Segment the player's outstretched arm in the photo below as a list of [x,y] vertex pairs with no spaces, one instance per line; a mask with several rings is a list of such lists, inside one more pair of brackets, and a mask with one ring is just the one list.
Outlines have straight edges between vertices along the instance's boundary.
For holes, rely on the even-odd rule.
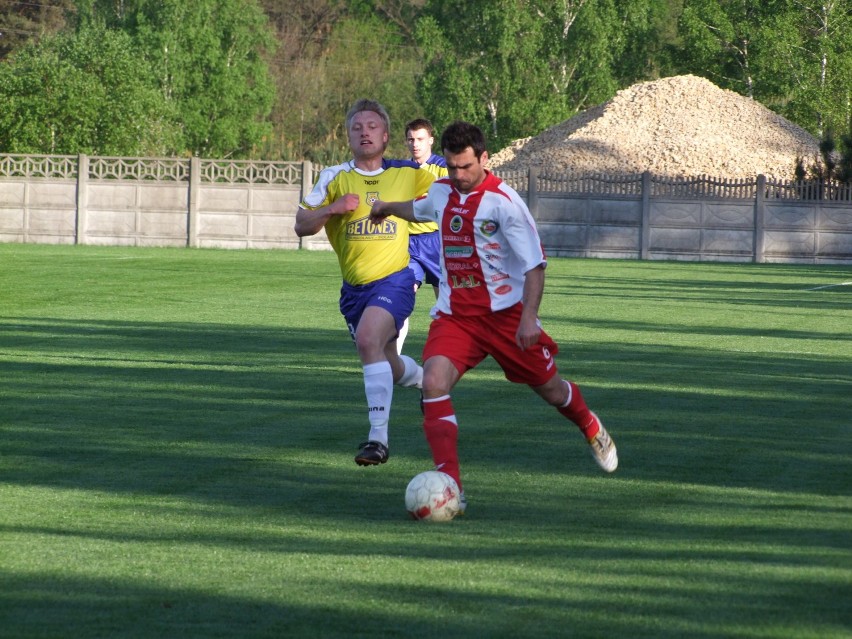
[[411,200],[399,202],[388,202],[377,200],[372,205],[370,216],[372,222],[377,223],[389,216],[392,215],[408,221],[417,221],[414,216],[413,201]]

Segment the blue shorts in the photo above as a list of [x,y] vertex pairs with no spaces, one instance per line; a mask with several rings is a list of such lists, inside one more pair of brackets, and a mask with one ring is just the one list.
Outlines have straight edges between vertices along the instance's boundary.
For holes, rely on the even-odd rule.
[[344,317],[353,340],[358,324],[365,309],[370,306],[378,306],[387,310],[394,318],[397,331],[401,328],[406,318],[410,316],[414,309],[415,305],[414,275],[410,268],[405,268],[386,277],[364,285],[352,285],[344,281],[342,286],[339,305],[340,311]]
[[439,286],[441,272],[440,261],[440,243],[439,232],[437,231],[409,236],[409,248],[410,260],[409,267],[414,273],[418,287],[425,282],[434,286]]

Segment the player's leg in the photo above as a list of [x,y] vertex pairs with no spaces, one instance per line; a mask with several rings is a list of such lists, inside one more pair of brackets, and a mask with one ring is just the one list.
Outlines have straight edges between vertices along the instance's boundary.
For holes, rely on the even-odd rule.
[[489,319],[488,342],[491,348],[490,353],[503,369],[506,376],[512,382],[526,384],[580,429],[589,444],[593,456],[600,467],[607,472],[614,472],[618,462],[614,443],[598,418],[587,406],[577,385],[562,379],[559,375],[554,357],[558,352],[558,346],[543,330],[537,344],[522,351],[515,344],[515,334],[520,318],[520,305],[496,314]]
[[457,443],[458,439],[458,425],[450,393],[464,372],[480,363],[486,355],[476,345],[472,335],[477,330],[465,326],[454,317],[442,317],[432,322],[424,349],[423,408],[424,415],[423,428],[436,468],[452,476],[462,489]]
[[393,369],[385,354],[384,346],[394,339],[396,332],[393,317],[387,310],[377,306],[369,306],[364,310],[355,333],[355,341],[363,368],[364,384],[370,428],[367,442],[363,443],[355,461],[360,465],[373,465],[386,462],[388,457],[388,428],[393,392]]
[[[390,277],[392,286],[382,286],[382,294],[378,299],[382,301],[383,306],[393,317],[397,333],[394,340],[389,341],[384,347],[384,356],[392,366],[394,384],[399,386],[421,388],[422,384],[423,369],[413,358],[401,354],[401,344],[408,327],[408,319],[415,305],[416,282],[412,282],[407,268],[403,273]],[[410,288],[400,292],[400,288],[409,285]],[[386,303],[385,298],[395,300],[391,303]]]
[[403,325],[400,329],[396,340],[395,341],[395,348],[398,355],[401,355],[404,343],[406,338],[409,331],[409,321],[407,317],[404,321]]
[[364,382],[370,428],[367,442],[363,443],[355,460],[359,465],[374,465],[386,462],[389,456],[388,441],[388,429],[394,381],[404,381],[408,385],[416,385],[422,375],[420,368],[411,358],[400,358],[396,352],[395,341],[404,319],[410,315],[414,305],[413,276],[407,268],[378,282],[367,290],[362,291],[362,310],[354,330],[354,340],[363,366]]
[[462,486],[457,448],[458,432],[458,424],[449,392],[458,380],[460,375],[453,363],[446,357],[438,355],[429,358],[424,364],[423,410],[424,416],[423,427],[424,433],[431,450],[436,469],[453,476],[461,490]]
[[546,402],[554,406],[560,414],[576,424],[586,439],[593,457],[600,467],[607,472],[612,472],[616,470],[618,463],[616,447],[611,437],[596,414],[589,409],[578,386],[573,382],[562,379],[557,373],[544,385],[531,386]]
[[[425,280],[426,275],[422,264],[419,257],[419,239],[422,235],[409,235],[409,252],[410,258],[408,267],[414,275],[414,292],[417,292]],[[400,328],[396,343],[397,354],[401,354],[405,340],[409,331],[409,321],[407,317]]]

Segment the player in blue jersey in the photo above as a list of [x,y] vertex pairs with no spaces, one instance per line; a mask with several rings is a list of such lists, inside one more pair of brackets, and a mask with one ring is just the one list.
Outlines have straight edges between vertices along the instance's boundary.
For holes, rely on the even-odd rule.
[[[410,222],[409,227],[409,253],[411,258],[409,266],[415,273],[417,290],[424,284],[431,284],[437,300],[440,277],[440,241],[437,224],[430,222]],[[428,119],[419,118],[406,123],[405,138],[412,160],[438,178],[447,176],[446,162],[442,156],[431,152],[434,141],[434,127]],[[401,329],[397,342],[398,353],[402,351],[403,344],[408,331],[408,320]]]
[[353,160],[324,169],[314,187],[301,203],[296,215],[295,232],[299,237],[315,235],[324,229],[337,256],[343,279],[340,307],[362,363],[370,429],[367,441],[360,445],[354,461],[363,466],[385,463],[389,457],[388,426],[394,385],[421,387],[423,370],[413,359],[399,354],[396,347],[396,336],[415,306],[415,275],[408,267],[408,224],[400,220],[388,220],[377,226],[368,221],[373,201],[413,199],[425,193],[435,177],[410,160],[385,160],[384,154],[389,138],[390,122],[385,108],[378,102],[363,99],[356,102],[347,113],[345,124]]

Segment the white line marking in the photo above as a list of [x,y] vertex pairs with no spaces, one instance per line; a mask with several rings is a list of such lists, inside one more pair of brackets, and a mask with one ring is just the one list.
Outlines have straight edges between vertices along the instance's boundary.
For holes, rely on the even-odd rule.
[[844,283],[821,286],[813,288],[805,289],[808,291],[813,291],[826,289],[841,286],[845,286],[852,285],[852,282],[842,282]]

